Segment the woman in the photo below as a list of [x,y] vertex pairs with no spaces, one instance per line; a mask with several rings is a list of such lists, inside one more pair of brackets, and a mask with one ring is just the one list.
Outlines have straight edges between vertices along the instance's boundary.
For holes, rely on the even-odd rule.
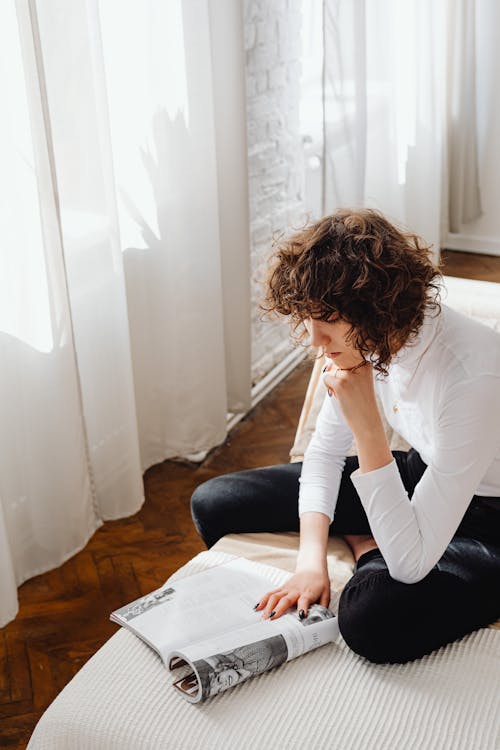
[[[304,618],[312,602],[329,605],[331,591],[325,555],[329,533],[344,535],[356,558],[355,572],[341,594],[338,613],[340,631],[352,650],[374,662],[407,662],[494,621],[500,616],[500,336],[488,327],[438,302],[440,271],[431,260],[429,249],[414,235],[397,229],[377,211],[340,209],[278,244],[267,275],[265,311],[288,316],[296,332],[328,358],[324,374],[325,398],[304,461],[237,472],[212,479],[197,488],[192,499],[192,518],[208,548],[226,533],[301,530],[295,574],[282,586],[266,593],[255,608],[274,620],[294,605]],[[375,394],[389,423],[413,447],[408,451],[390,451]],[[358,455],[346,457],[354,436]]]

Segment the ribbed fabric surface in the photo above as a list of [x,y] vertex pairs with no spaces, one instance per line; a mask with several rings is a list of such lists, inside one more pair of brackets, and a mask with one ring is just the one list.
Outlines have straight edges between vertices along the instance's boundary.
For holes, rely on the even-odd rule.
[[[500,630],[482,629],[415,662],[402,665],[374,665],[353,653],[341,639],[246,682],[198,705],[187,704],[170,686],[172,677],[153,650],[125,629],[120,629],[87,663],[48,708],[33,733],[27,750],[233,750],[301,748],[351,750],[362,748],[420,750],[497,750],[500,746]],[[220,563],[234,556],[223,552],[207,549],[170,577],[171,582]],[[281,570],[269,578],[274,588],[291,574]],[[263,564],[261,572],[269,574],[269,568]]]

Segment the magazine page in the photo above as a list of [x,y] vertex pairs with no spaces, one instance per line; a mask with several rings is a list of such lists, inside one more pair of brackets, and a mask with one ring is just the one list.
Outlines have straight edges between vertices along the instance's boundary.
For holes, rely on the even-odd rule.
[[[259,569],[267,569],[276,572],[276,568],[254,563],[244,558],[237,558],[164,586],[149,594],[113,612],[110,619],[131,630],[157,651],[166,663],[168,654],[173,651],[212,637],[220,638],[223,634],[244,628],[260,619],[261,615],[252,609],[262,595],[274,587],[269,580]],[[279,571],[285,578],[289,576],[285,571]]]
[[313,649],[335,640],[339,633],[337,619],[331,611],[317,603],[310,606],[308,617],[301,621],[296,614],[286,614],[274,621],[261,621],[247,627],[190,646],[170,654],[167,663],[171,671],[180,672],[180,676],[174,681],[173,687],[187,700],[196,704],[252,677],[282,664]]

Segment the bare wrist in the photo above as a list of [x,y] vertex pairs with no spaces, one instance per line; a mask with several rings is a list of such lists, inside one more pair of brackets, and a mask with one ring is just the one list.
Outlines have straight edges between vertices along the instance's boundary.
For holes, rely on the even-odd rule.
[[380,412],[378,408],[375,408],[364,413],[362,418],[362,422],[353,426],[353,432],[356,442],[360,439],[367,435],[380,435],[382,432],[385,436],[385,431],[384,426]]
[[327,546],[330,520],[326,514],[319,512],[312,511],[303,513],[300,518],[300,541],[297,559],[297,568],[304,569],[324,570],[326,563]]
[[359,466],[360,473],[366,473],[382,467],[390,463],[394,458],[388,443],[385,431],[382,425],[379,431],[372,433],[366,433],[356,441]]
[[296,570],[312,569],[313,570],[324,570],[327,566],[327,560],[326,555],[322,549],[313,547],[305,549],[299,551],[296,562]]

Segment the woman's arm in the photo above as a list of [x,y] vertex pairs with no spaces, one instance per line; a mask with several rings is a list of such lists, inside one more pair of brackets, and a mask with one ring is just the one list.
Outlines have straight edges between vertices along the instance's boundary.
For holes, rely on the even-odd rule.
[[[347,423],[337,399],[326,397],[317,419],[316,428],[305,455],[300,480],[299,505],[300,527],[300,544],[297,566],[321,566],[325,563],[329,528],[333,519],[345,458],[355,436],[361,472],[368,472],[386,465],[393,461],[393,456],[388,444],[385,431],[375,398],[374,389],[365,387],[366,392],[363,407],[363,422],[354,420],[355,433]],[[365,382],[368,374],[372,373],[363,373]]]
[[380,415],[377,410],[377,416],[372,427],[355,435],[359,464],[359,473],[366,473],[378,469],[391,463],[394,459],[387,440],[387,436]]
[[332,522],[344,467],[347,454],[353,443],[353,433],[344,418],[339,404],[326,394],[317,418],[314,431],[304,456],[299,483],[298,513],[300,518],[306,513],[313,512],[324,514]]
[[304,512],[300,518],[300,540],[296,566],[296,570],[302,570],[306,569],[315,570],[323,570],[326,565],[327,547],[329,532],[330,520],[328,516],[320,512]]
[[416,583],[427,575],[443,554],[460,524],[469,504],[488,468],[498,455],[500,448],[500,377],[496,375],[485,375],[480,378],[465,379],[447,391],[443,403],[437,412],[433,440],[433,458],[414,490],[411,502],[405,489],[395,461],[374,469],[360,468],[351,474],[351,479],[365,509],[373,535],[384,557],[392,577],[404,583]]
[[299,500],[300,540],[295,574],[284,585],[265,594],[255,609],[262,612],[264,618],[275,612],[273,619],[277,619],[294,604],[307,615],[310,604],[319,601],[324,606],[328,606],[330,599],[330,585],[327,563],[327,547],[330,524],[333,518],[346,455],[353,442],[352,432],[344,420],[339,406],[326,396],[316,421],[316,428],[305,453],[300,480]]
[[291,607],[296,604],[298,612],[302,611],[306,617],[311,604],[317,601],[323,606],[328,607],[330,602],[330,583],[326,558],[328,535],[330,520],[328,516],[320,512],[305,512],[300,519],[300,546],[296,566],[296,572],[280,587],[266,593],[261,599],[255,611],[262,611],[262,620],[272,615],[272,619],[276,619],[282,615]]

